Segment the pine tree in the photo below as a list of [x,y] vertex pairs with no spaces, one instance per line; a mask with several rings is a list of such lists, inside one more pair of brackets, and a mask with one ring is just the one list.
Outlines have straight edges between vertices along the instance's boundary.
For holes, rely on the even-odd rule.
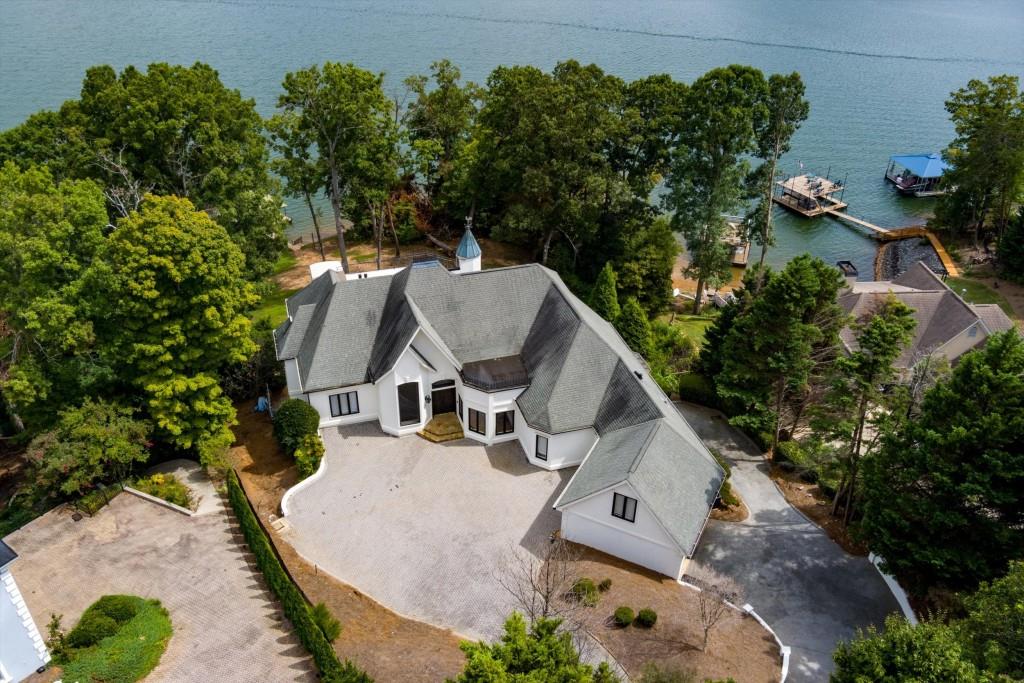
[[617,294],[617,276],[610,262],[606,262],[599,274],[591,294],[591,308],[605,319],[614,323],[619,316],[621,311]]
[[635,298],[629,297],[623,306],[621,313],[615,322],[616,328],[631,349],[648,359],[651,353],[651,340],[652,332],[650,323],[646,314],[643,309]]

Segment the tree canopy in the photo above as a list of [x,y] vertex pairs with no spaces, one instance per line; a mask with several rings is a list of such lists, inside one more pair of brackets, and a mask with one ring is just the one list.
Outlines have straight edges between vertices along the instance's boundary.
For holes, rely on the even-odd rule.
[[243,256],[222,227],[182,198],[147,196],[139,210],[120,220],[105,246],[103,259],[90,274],[102,311],[101,333],[108,342],[103,349],[109,362],[138,390],[149,414],[162,437],[182,449],[196,449],[207,461],[213,458],[233,440],[227,426],[234,420],[234,409],[218,384],[218,371],[226,362],[244,362],[255,350],[244,311],[256,301],[251,285],[246,282]]
[[108,65],[87,69],[79,99],[66,102],[57,113],[42,112],[0,136],[0,161],[11,160],[21,165],[48,164],[60,178],[92,178],[102,185],[111,217],[124,216],[138,207],[147,193],[181,195],[215,217],[241,249],[251,278],[267,275],[283,246],[283,219],[278,188],[268,172],[266,143],[262,133],[263,123],[252,101],[225,87],[214,69],[199,62],[190,67],[154,62],[145,72],[129,65],[119,75]]
[[513,613],[505,623],[505,632],[500,641],[492,644],[464,642],[461,647],[467,658],[465,669],[454,679],[449,679],[450,683],[502,683],[506,682],[557,683],[568,681],[579,683],[615,683],[618,679],[604,662],[595,671],[591,666],[581,663],[570,633],[558,630],[560,620],[543,618],[537,620],[529,628],[521,614]]
[[936,584],[962,590],[1002,575],[1011,560],[1024,557],[1024,390],[1024,340],[1013,330],[990,337],[984,346],[962,357],[947,380],[938,383],[925,395],[919,416],[884,437],[879,453],[865,464],[862,533],[872,548],[919,593]]

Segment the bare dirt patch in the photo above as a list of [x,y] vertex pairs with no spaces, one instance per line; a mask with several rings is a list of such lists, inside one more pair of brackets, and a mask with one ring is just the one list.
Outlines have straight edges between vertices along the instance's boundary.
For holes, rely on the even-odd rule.
[[867,556],[869,551],[866,545],[854,539],[847,528],[843,526],[840,520],[831,514],[831,499],[816,485],[803,481],[797,474],[786,472],[774,465],[770,473],[771,477],[790,504],[823,530],[832,540],[852,555]]
[[[457,675],[466,661],[459,647],[459,638],[449,631],[421,622],[404,618],[381,605],[354,588],[325,574],[302,558],[270,528],[271,539],[291,575],[312,603],[324,602],[343,625],[343,632],[333,646],[340,657],[350,659],[378,681],[410,681],[414,683],[432,683]],[[280,501],[285,491],[299,481],[293,461],[281,451],[273,437],[270,419],[265,415],[253,412],[248,402],[236,404],[239,422],[235,429],[236,443],[231,452],[231,458],[245,490],[261,518],[266,524],[271,514],[279,514]]]
[[[743,613],[731,610],[713,630],[707,652],[702,652],[703,636],[696,593],[672,580],[592,549],[578,546],[582,556],[578,566],[580,574],[598,582],[611,579],[611,587],[601,595],[590,628],[591,632],[625,669],[634,680],[638,680],[645,664],[653,662],[663,669],[694,670],[698,680],[728,678],[747,683],[767,683],[779,680],[781,669],[779,649],[774,639],[757,621]],[[618,606],[629,606],[636,612],[646,607],[657,611],[657,623],[649,629],[634,625],[624,628],[617,627],[610,617]]]

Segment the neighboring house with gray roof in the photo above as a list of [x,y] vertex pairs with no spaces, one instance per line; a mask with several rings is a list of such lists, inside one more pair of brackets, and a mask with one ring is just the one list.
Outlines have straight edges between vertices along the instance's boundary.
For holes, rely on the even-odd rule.
[[548,470],[579,467],[554,506],[562,513],[563,536],[673,577],[680,577],[697,543],[725,473],[651,377],[644,362],[631,352],[612,326],[571,293],[556,273],[537,264],[482,271],[480,247],[468,229],[456,251],[459,268],[451,272],[436,262],[417,263],[397,271],[352,275],[320,265],[320,276],[286,302],[288,320],[274,332],[278,358],[284,362],[290,396],[304,398],[321,413],[321,427],[376,420],[384,432],[400,437],[420,432],[435,415],[456,412],[467,437],[487,444],[517,440],[529,463]]
[[[899,370],[907,371],[926,356],[941,356],[953,363],[964,354],[983,343],[991,334],[1015,328],[1014,323],[996,304],[969,304],[923,262],[918,262],[892,281],[861,282],[849,280],[849,287],[839,295],[839,305],[857,322],[873,315],[890,294],[913,309],[916,323],[914,337],[894,364]],[[855,332],[848,326],[839,334],[846,351],[854,351],[856,347]]]

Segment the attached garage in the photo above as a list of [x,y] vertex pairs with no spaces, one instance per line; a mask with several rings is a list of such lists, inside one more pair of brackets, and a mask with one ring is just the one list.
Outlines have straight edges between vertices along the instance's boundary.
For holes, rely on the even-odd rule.
[[722,470],[711,457],[696,451],[690,443],[661,419],[606,433],[602,436],[554,506],[562,512],[561,531],[563,538],[600,550],[677,579],[683,574],[687,559],[693,553],[723,478]]

